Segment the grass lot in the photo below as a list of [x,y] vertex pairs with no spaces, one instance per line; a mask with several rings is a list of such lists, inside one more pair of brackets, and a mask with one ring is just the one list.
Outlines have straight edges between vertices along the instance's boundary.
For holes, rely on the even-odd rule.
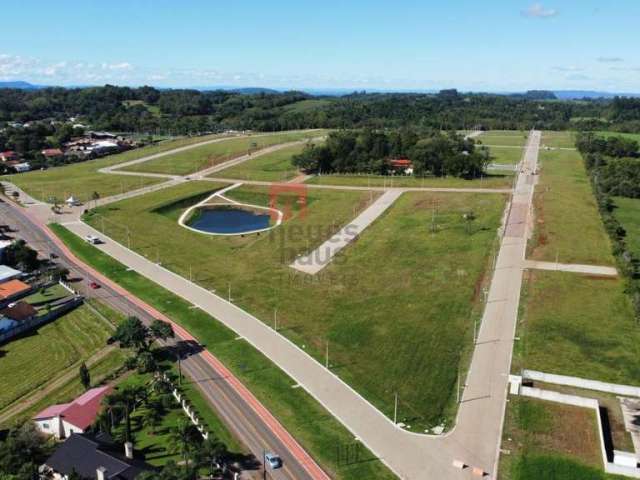
[[513,371],[519,371],[521,367],[550,373],[574,376],[608,382],[640,386],[640,366],[637,361],[640,351],[640,328],[635,321],[630,300],[624,291],[623,282],[617,279],[593,278],[572,273],[535,271],[528,274],[525,285],[523,299],[523,314],[520,321],[519,330],[520,341],[516,343]]
[[245,154],[252,151],[278,144],[318,137],[327,133],[322,130],[308,130],[304,131],[296,131],[235,137],[221,142],[214,143],[171,155],[127,167],[123,170],[135,172],[147,172],[177,175],[186,175],[221,163],[225,161]]
[[70,292],[59,284],[54,284],[43,290],[38,290],[22,299],[36,307],[48,303],[70,296]]
[[599,439],[595,414],[592,410],[533,399],[511,396],[507,405],[500,465],[500,478],[508,480],[601,480],[619,478],[605,474],[600,454]]
[[570,131],[544,131],[542,135],[541,143],[541,147],[562,148],[575,148],[576,132]]
[[259,156],[235,166],[222,170],[211,175],[212,177],[248,180],[269,181],[286,181],[291,179],[299,174],[297,168],[293,166],[291,161],[293,156],[302,152],[305,145],[294,145],[271,153]]
[[49,169],[44,171],[37,171],[0,177],[0,179],[12,182],[32,196],[37,199],[45,201],[52,197],[56,197],[63,200],[72,195],[82,202],[86,202],[90,199],[93,192],[98,192],[102,198],[161,182],[163,179],[114,175],[97,173],[99,169],[180,147],[214,138],[216,136],[204,136],[178,139],[97,159]]
[[519,163],[522,159],[524,149],[520,148],[515,148],[509,147],[505,148],[497,147],[490,147],[491,159],[491,163],[503,164],[507,164],[514,165]]
[[629,139],[634,140],[640,143],[640,133],[628,133],[609,131],[598,131],[597,134],[604,137],[623,137]]
[[524,147],[528,136],[528,131],[486,131],[474,139],[485,145],[490,146],[494,145],[513,146],[519,146]]
[[579,153],[575,151],[540,151],[541,169],[541,182],[536,188],[535,199],[536,229],[530,245],[530,257],[537,260],[556,261],[556,256],[560,262],[605,265],[613,265],[614,261],[609,240],[602,223],[583,162]]
[[328,99],[307,99],[285,106],[284,109],[287,112],[293,112],[298,113],[303,112],[307,112],[322,108],[331,104],[335,101]]
[[82,306],[60,318],[43,326],[27,335],[0,346],[0,376],[3,386],[0,390],[0,409],[4,408],[31,392],[58,375],[64,370],[82,360],[86,360],[99,350],[105,347],[106,341],[110,334],[110,327],[86,306]]
[[235,340],[235,334],[199,309],[192,309],[188,303],[159,286],[127,268],[77,237],[61,226],[53,224],[52,229],[81,259],[111,278],[129,291],[187,328],[203,342],[260,400],[283,424],[287,429],[328,472],[334,479],[368,479],[383,480],[397,478],[363,448],[362,457],[371,459],[354,465],[339,464],[335,455],[337,446],[353,444],[353,435],[349,432],[302,389],[292,389],[293,381],[261,354],[244,341]]
[[467,180],[455,177],[429,177],[421,178],[409,176],[398,176],[392,177],[388,176],[366,175],[327,175],[315,176],[304,182],[310,184],[379,187],[423,187],[446,188],[510,188],[513,182],[513,172],[507,172],[510,174],[499,174],[495,173],[489,174],[481,179],[471,180]]
[[640,257],[640,199],[627,198],[621,197],[614,197],[614,203],[616,207],[614,211],[614,215],[622,225],[626,231],[626,240],[628,247],[636,256]]
[[[340,375],[389,416],[393,411],[393,391],[398,391],[404,412],[411,425],[435,425],[449,412],[450,398],[463,352],[461,337],[471,334],[471,318],[479,304],[477,292],[502,213],[504,199],[501,195],[409,193],[404,196],[333,264],[315,278],[295,273],[287,265],[300,253],[309,251],[324,241],[329,234],[348,222],[373,199],[370,192],[356,192],[311,190],[308,195],[306,217],[296,216],[269,235],[241,237],[213,237],[198,234],[176,226],[175,217],[186,207],[184,199],[198,195],[212,188],[209,184],[194,182],[97,210],[108,218],[107,236],[126,242],[126,225],[130,228],[132,247],[153,260],[159,256],[164,266],[188,277],[190,273],[205,288],[225,292],[231,284],[235,302],[269,323],[276,307],[284,334],[317,358],[323,358],[327,339],[331,342],[331,355]],[[243,202],[268,205],[268,190],[261,187],[242,187],[229,192],[229,196]],[[472,208],[479,218],[470,235],[466,231],[462,214]],[[428,231],[435,201],[437,205],[438,234],[433,235]],[[101,229],[101,218],[93,217],[90,222]],[[176,213],[169,212],[167,205],[176,201]]]

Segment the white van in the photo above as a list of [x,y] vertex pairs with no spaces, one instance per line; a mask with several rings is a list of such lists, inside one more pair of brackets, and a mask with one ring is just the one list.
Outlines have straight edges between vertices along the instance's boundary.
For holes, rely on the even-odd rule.
[[90,234],[85,237],[85,241],[93,245],[96,245],[102,243],[102,240],[98,237]]

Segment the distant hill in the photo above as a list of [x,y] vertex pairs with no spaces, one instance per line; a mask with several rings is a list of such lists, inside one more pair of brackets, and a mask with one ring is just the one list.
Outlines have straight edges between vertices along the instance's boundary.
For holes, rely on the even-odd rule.
[[563,91],[555,91],[553,92],[558,99],[562,100],[591,99],[610,99],[617,96],[622,97],[629,97],[636,98],[640,97],[640,94],[636,93],[614,93],[597,91],[581,90],[565,90]]
[[5,82],[0,81],[0,89],[12,89],[33,90],[40,89],[46,87],[39,85],[35,85],[28,82],[22,81],[3,81]]

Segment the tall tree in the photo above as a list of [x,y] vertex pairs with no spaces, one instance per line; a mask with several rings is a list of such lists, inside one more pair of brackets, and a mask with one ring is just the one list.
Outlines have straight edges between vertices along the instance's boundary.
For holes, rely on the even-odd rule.
[[79,368],[79,374],[80,380],[85,390],[89,389],[91,385],[91,379],[89,370],[86,365],[85,362],[82,362]]

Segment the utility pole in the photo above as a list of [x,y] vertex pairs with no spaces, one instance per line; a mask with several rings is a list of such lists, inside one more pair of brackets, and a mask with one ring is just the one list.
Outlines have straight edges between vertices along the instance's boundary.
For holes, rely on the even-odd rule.
[[326,343],[325,362],[325,366],[328,370],[329,366],[329,342],[328,339]]
[[475,317],[473,319],[473,343],[475,346],[477,334],[476,329],[477,331],[477,327],[476,322],[477,324]]
[[229,281],[228,286],[228,301],[231,302],[231,284]]
[[274,308],[274,331],[276,331],[276,333],[278,329],[277,326],[277,308]]
[[457,380],[456,399],[456,403],[460,404],[460,373],[458,368],[457,376]]
[[397,425],[397,419],[398,401],[398,395],[396,391],[395,395],[394,408],[394,424]]

